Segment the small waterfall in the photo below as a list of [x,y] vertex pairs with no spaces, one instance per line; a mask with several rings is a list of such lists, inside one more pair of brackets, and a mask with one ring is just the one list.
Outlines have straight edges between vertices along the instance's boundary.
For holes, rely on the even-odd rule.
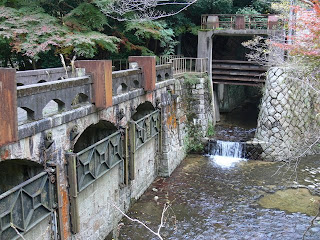
[[210,157],[214,162],[216,164],[223,168],[227,168],[231,167],[235,165],[235,163],[245,160],[243,157],[243,144],[239,142],[234,142],[222,141],[218,140],[215,142],[211,142],[209,145],[209,155]]

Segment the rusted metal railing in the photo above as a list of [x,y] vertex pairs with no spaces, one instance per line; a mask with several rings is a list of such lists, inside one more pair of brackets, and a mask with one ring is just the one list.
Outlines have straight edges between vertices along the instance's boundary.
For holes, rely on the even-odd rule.
[[207,14],[201,16],[201,29],[217,29],[215,30],[224,29],[233,29],[237,30],[254,29],[278,30],[283,28],[283,23],[277,15],[263,14],[256,15],[242,14]]
[[171,61],[173,69],[173,73],[174,75],[186,73],[203,73],[207,72],[207,68],[208,60],[207,58],[175,58],[177,59],[172,59]]

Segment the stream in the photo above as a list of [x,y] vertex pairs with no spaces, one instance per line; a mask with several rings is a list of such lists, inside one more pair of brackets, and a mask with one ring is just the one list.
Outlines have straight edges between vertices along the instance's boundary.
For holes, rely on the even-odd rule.
[[[310,222],[318,212],[320,201],[320,155],[303,158],[297,168],[293,165],[289,166],[279,162],[267,162],[242,159],[241,146],[236,141],[244,141],[253,137],[254,131],[250,126],[239,127],[229,126],[217,126],[216,142],[214,149],[210,148],[206,156],[196,155],[189,155],[172,174],[169,178],[158,177],[154,182],[135,204],[131,208],[127,215],[142,221],[156,232],[160,223],[163,206],[170,203],[170,207],[165,214],[166,222],[160,233],[163,239],[182,240],[186,239],[195,240],[227,239],[234,240],[251,239],[260,240],[289,239],[287,240],[302,239],[305,232],[304,239],[313,240],[320,240],[320,217],[316,218],[310,228]],[[134,223],[124,218],[118,225],[118,239],[129,240],[138,240],[159,239],[138,223]]]
[[[171,204],[171,208],[167,211],[168,215],[167,223],[161,232],[164,239],[276,239],[302,239],[303,234],[308,227],[313,217],[316,213],[320,198],[310,194],[306,187],[308,187],[315,192],[319,189],[320,173],[319,156],[308,157],[302,161],[297,172],[283,167],[279,169],[280,164],[260,161],[239,161],[229,166],[222,166],[211,157],[207,157],[196,155],[191,155],[183,161],[170,178],[158,178],[128,212],[128,215],[144,222],[156,231],[160,220],[163,206],[166,202]],[[140,225],[123,219],[120,224],[119,239],[158,239]],[[320,239],[320,218],[319,217],[306,235],[305,239]],[[287,189],[292,191],[285,193],[282,200],[280,192]],[[262,205],[260,201],[266,197]],[[279,195],[278,198],[270,197]]]

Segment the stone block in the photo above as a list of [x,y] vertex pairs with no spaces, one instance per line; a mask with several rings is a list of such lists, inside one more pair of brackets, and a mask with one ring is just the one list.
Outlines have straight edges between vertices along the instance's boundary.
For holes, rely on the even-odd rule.
[[276,108],[275,108],[278,113],[282,113],[283,109],[281,105],[277,105]]
[[277,97],[277,100],[280,101],[284,98],[284,97],[283,93],[280,92]]
[[271,105],[268,109],[268,115],[269,115],[273,116],[276,112],[275,108],[272,106]]
[[269,95],[273,98],[277,98],[278,94],[277,93],[274,89],[271,89],[269,94],[271,94]]

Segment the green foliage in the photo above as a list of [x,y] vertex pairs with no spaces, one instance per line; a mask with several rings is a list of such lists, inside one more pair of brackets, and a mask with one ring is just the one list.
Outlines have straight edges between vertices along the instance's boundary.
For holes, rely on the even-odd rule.
[[251,6],[249,7],[245,7],[237,10],[236,13],[237,14],[249,14],[253,15],[255,14],[259,14],[259,12]]
[[103,30],[103,26],[107,24],[107,19],[105,15],[101,13],[101,12],[98,8],[93,5],[89,3],[81,3],[79,6],[72,10],[69,14],[64,17],[64,21],[67,26],[78,31],[89,31],[96,30],[101,31]]
[[202,133],[201,126],[202,125],[196,124],[188,124],[188,130],[187,135],[185,139],[185,145],[187,152],[194,152],[198,153],[203,151],[204,147],[204,145],[201,140],[203,136],[202,137],[201,131]]
[[118,43],[119,39],[115,37],[106,35],[101,33],[92,31],[92,32],[83,33],[77,32],[66,35],[65,41],[61,50],[62,53],[67,55],[74,54],[77,56],[82,56],[88,58],[93,58],[98,50],[97,46],[101,47],[102,49],[106,49],[111,52],[117,52],[117,47],[116,43]]
[[[117,43],[120,41],[115,37],[111,37],[101,33],[92,31],[85,32],[73,31],[67,27],[61,24],[58,18],[49,15],[41,8],[24,8],[17,9],[5,7],[0,7],[0,37],[9,41],[13,51],[20,53],[34,60],[39,60],[39,54],[55,49],[58,52],[68,55],[76,55],[91,58],[97,53],[98,46],[111,52],[115,52],[117,49]],[[96,27],[100,25],[93,25],[90,27]],[[88,22],[87,28],[90,24]]]
[[194,85],[199,83],[200,82],[198,76],[194,74],[189,74],[185,73],[183,76],[184,80],[184,83],[188,86]]
[[[188,56],[196,56],[196,37],[200,24],[201,14],[246,13],[265,13],[269,11],[270,3],[266,0],[199,0],[185,11],[161,21],[131,22],[118,22],[106,15],[108,4],[115,0],[0,0],[0,40],[0,60],[3,66],[12,65],[10,61],[16,63],[17,59],[23,60],[26,67],[30,59],[49,66],[49,62],[45,63],[44,56],[57,60],[56,53],[62,53],[71,57],[75,54],[84,58],[125,58],[130,55],[163,55],[174,54],[179,39],[178,52]],[[159,9],[169,12],[175,11],[179,7],[170,5]]]
[[206,133],[207,137],[213,137],[215,134],[215,129],[213,124],[210,120],[208,123],[207,131],[207,135]]
[[[133,32],[140,44],[146,43],[146,47],[148,47],[148,43],[152,40],[159,41],[160,45],[160,46],[163,50],[162,49],[162,54],[165,55],[174,54],[174,48],[177,43],[174,39],[174,33],[172,29],[167,27],[167,24],[163,21],[149,21],[137,22],[131,21],[133,22],[127,22],[125,32]],[[158,51],[155,47],[154,52]]]

